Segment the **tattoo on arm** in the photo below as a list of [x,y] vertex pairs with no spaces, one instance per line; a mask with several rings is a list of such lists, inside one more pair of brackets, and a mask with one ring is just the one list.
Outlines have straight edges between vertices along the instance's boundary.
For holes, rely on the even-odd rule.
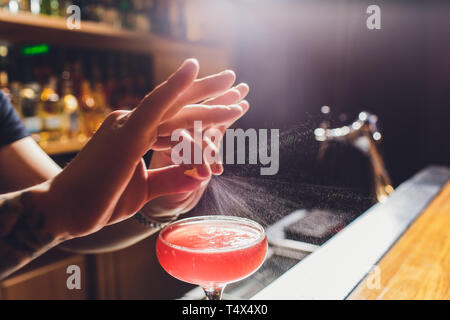
[[11,199],[0,198],[0,280],[26,264],[52,247],[55,239],[56,238],[45,230],[46,220],[44,213],[37,209],[33,201],[33,195],[29,192],[24,192],[19,195]]

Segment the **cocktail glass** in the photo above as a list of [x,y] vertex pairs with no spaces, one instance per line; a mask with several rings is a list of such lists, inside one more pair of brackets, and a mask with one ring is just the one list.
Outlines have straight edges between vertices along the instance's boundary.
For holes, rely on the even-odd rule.
[[263,227],[251,220],[242,217],[221,216],[203,216],[184,219],[168,224],[159,234],[156,246],[157,257],[162,267],[171,275],[179,280],[202,286],[208,300],[220,300],[226,284],[238,281],[247,277],[253,273],[263,264],[267,251],[267,239]]

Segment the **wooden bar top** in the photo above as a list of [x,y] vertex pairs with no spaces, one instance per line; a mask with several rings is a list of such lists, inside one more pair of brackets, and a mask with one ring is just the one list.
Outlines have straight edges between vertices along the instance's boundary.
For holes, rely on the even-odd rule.
[[347,299],[372,300],[378,299],[387,300],[423,300],[427,299],[438,300],[450,300],[450,181],[440,193],[380,261],[377,266],[356,288]]

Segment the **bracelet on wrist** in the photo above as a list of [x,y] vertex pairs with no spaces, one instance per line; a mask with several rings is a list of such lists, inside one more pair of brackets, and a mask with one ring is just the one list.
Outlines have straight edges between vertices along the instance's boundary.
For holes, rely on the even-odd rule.
[[166,219],[162,219],[150,218],[146,215],[141,212],[137,212],[133,217],[141,224],[148,228],[157,229],[161,229],[165,227],[167,225],[174,221],[178,218],[178,215],[169,217]]

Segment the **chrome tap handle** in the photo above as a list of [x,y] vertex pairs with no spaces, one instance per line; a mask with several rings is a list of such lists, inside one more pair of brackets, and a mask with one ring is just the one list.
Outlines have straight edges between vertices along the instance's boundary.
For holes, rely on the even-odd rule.
[[394,190],[392,186],[390,177],[385,167],[384,161],[378,149],[377,145],[383,137],[378,129],[378,116],[364,111],[359,113],[358,118],[350,125],[332,129],[324,127],[316,128],[314,131],[315,139],[323,144],[319,151],[322,157],[324,153],[324,148],[326,148],[328,141],[338,141],[351,144],[368,156],[372,168],[373,178],[373,188],[376,199],[380,202],[384,201]]

